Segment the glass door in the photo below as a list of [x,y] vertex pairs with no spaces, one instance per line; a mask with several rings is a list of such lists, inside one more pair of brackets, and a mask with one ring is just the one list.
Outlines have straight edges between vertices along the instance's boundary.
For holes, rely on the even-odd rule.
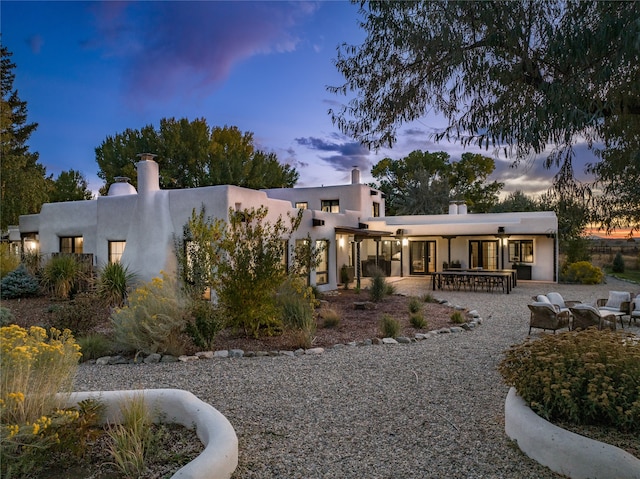
[[489,270],[494,270],[498,269],[498,240],[474,240],[469,242],[469,262],[470,268],[481,268]]
[[411,241],[409,250],[410,254],[410,274],[418,275],[423,274],[427,274],[435,271],[435,267],[436,257],[435,258],[436,245],[435,241]]

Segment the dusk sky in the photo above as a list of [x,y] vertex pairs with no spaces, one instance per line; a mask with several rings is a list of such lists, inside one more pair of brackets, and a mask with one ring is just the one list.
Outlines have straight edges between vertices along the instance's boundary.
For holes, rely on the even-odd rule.
[[[281,162],[293,165],[300,173],[299,187],[349,183],[352,166],[361,168],[363,182],[371,181],[370,168],[383,157],[401,158],[414,150],[447,151],[455,161],[465,151],[457,144],[445,142],[434,144],[429,135],[444,126],[443,120],[431,115],[403,127],[392,150],[369,151],[334,127],[326,111],[347,99],[327,92],[326,87],[343,83],[333,63],[340,43],[360,44],[365,35],[358,25],[358,6],[345,2],[179,2],[32,2],[3,0],[0,4],[2,42],[13,54],[16,77],[14,87],[28,107],[28,121],[40,124],[28,143],[32,152],[38,152],[48,174],[56,175],[71,168],[82,172],[95,192],[101,185],[94,151],[108,136],[149,125],[158,126],[161,118],[205,118],[209,126],[236,126],[242,131],[252,131],[258,148],[275,153]],[[543,169],[541,160],[513,169],[505,158],[499,158],[495,178],[505,182],[507,192],[519,189],[529,193],[545,191],[550,185],[553,172]],[[583,145],[577,146],[576,173],[580,173],[585,159],[590,156]]]

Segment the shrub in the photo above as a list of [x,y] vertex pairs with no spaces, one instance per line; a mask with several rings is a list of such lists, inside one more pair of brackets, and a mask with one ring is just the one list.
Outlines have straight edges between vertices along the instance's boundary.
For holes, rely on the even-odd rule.
[[8,243],[0,243],[0,279],[5,277],[9,273],[13,271],[18,267],[20,263],[20,259],[18,255],[11,251],[11,247]]
[[163,274],[163,278],[155,278],[150,282],[143,284],[130,294],[127,305],[114,311],[111,318],[114,329],[114,341],[117,347],[121,347],[128,351],[140,351],[145,354],[158,353],[166,353],[174,355],[180,355],[184,353],[186,346],[186,338],[183,334],[188,319],[188,309],[185,297],[179,291],[174,281]]
[[566,282],[572,283],[591,284],[598,284],[602,283],[604,279],[604,272],[599,268],[586,261],[582,261],[563,266],[561,275],[561,279]]
[[58,299],[68,299],[77,288],[82,274],[80,266],[76,260],[72,255],[59,255],[51,258],[44,267],[42,273],[42,283],[45,289],[54,297]]
[[386,281],[384,274],[380,269],[376,268],[373,272],[369,293],[372,301],[377,302],[382,301],[387,294],[389,290],[389,286]]
[[640,391],[637,380],[640,376],[640,342],[632,333],[622,334],[606,330],[587,329],[579,332],[572,331],[554,335],[545,335],[536,341],[526,341],[509,349],[499,366],[499,370],[507,384],[516,388],[519,394],[538,414],[547,419],[568,421],[577,424],[606,425],[632,432],[640,432]]
[[6,326],[12,323],[14,319],[13,313],[7,308],[0,306],[0,327],[2,326]]
[[282,315],[282,320],[285,328],[297,332],[297,346],[305,348],[309,348],[315,339],[316,325],[316,321],[313,315],[314,305],[314,298],[311,288],[306,286],[305,281],[300,278],[290,277],[281,286],[278,291],[277,303]]
[[112,350],[112,344],[110,339],[102,334],[93,333],[95,334],[89,334],[85,336],[79,337],[77,341],[79,345],[83,360],[86,361],[109,355]]
[[224,329],[225,323],[223,313],[219,308],[211,302],[201,299],[191,300],[191,305],[189,309],[192,320],[186,323],[186,331],[196,346],[209,350],[213,349],[214,339],[218,332]]
[[612,272],[615,273],[624,273],[625,269],[625,263],[621,252],[619,251],[614,258],[612,266]]
[[409,302],[408,306],[410,313],[416,313],[422,310],[422,305],[420,301],[416,298],[412,298]]
[[323,321],[323,328],[335,328],[339,326],[341,319],[339,313],[333,309],[329,308],[320,310],[320,317]]
[[40,286],[38,280],[28,272],[24,265],[20,265],[18,268],[6,275],[0,283],[0,297],[3,299],[9,299],[35,296],[40,293]]
[[431,293],[425,293],[422,298],[425,303],[434,303],[438,302]]
[[416,311],[418,312],[412,312],[410,316],[410,322],[413,327],[417,329],[425,329],[427,326],[427,322],[422,312],[420,311]]
[[97,290],[98,294],[108,305],[119,307],[123,305],[125,301],[132,284],[136,279],[136,274],[129,271],[127,267],[118,262],[105,264],[98,273]]
[[52,308],[52,324],[59,329],[70,329],[75,336],[84,335],[94,330],[96,326],[103,322],[107,322],[109,311],[106,305],[99,299],[95,293],[79,293],[74,296],[74,299],[65,303],[57,304]]
[[460,324],[465,323],[465,318],[463,314],[459,311],[455,311],[451,314],[450,318],[451,322],[455,324]]
[[350,277],[348,268],[346,264],[343,264],[340,271],[340,280],[343,285],[345,290],[349,289]]
[[380,331],[383,337],[389,337],[394,338],[399,336],[401,330],[401,326],[399,322],[388,314],[384,314],[380,321]]

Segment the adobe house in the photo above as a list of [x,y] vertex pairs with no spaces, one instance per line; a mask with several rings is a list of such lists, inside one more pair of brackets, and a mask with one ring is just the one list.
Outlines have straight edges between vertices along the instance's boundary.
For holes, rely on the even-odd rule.
[[138,191],[122,177],[112,184],[107,195],[93,200],[44,204],[39,214],[20,216],[19,231],[23,249],[35,249],[45,257],[53,253],[90,254],[95,266],[119,260],[146,281],[163,271],[175,272],[174,235],[180,235],[194,208],[198,210],[204,204],[206,215],[227,220],[229,210],[267,206],[269,221],[304,210],[301,226],[290,240],[289,256],[296,241],[306,240],[308,233],[313,241],[322,242],[326,248],[320,266],[311,273],[311,282],[321,290],[330,290],[338,287],[342,265],[355,277],[369,276],[373,267],[379,268],[389,276],[425,275],[450,267],[496,269],[506,269],[519,265],[519,278],[556,282],[558,269],[557,220],[554,212],[480,214],[467,214],[465,205],[452,204],[448,215],[385,216],[385,198],[381,191],[360,183],[359,170],[353,169],[351,184],[321,187],[254,190],[235,186],[223,185],[177,190],[161,190],[159,186],[159,169],[151,154],[142,154],[137,165]]

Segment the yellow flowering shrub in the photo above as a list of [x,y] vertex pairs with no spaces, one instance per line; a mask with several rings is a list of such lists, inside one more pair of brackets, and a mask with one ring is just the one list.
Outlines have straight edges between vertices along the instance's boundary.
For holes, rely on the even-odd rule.
[[631,432],[640,431],[640,339],[631,333],[588,329],[583,331],[571,331],[553,335],[547,335],[537,340],[528,340],[509,349],[499,366],[499,370],[507,384],[516,388],[519,394],[538,414],[547,419],[557,419],[580,424],[613,426]]
[[111,320],[114,327],[114,340],[117,345],[127,351],[140,351],[146,354],[157,353],[166,353],[177,355],[184,354],[185,346],[185,337],[184,333],[188,316],[188,303],[177,287],[176,283],[163,273],[163,278],[154,277],[152,281],[143,284],[129,295],[127,304],[123,307],[116,309],[111,316]]

